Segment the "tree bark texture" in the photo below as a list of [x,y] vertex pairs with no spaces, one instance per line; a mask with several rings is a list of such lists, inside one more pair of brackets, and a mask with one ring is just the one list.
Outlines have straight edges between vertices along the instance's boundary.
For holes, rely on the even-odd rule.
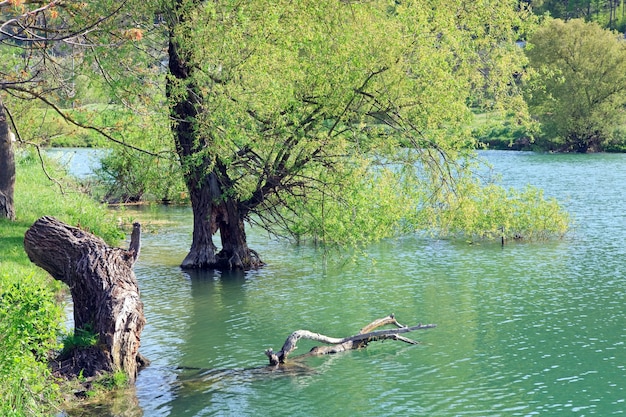
[[15,174],[15,162],[12,142],[6,113],[1,97],[0,100],[0,218],[6,218],[10,220],[15,220],[14,196]]
[[248,247],[245,229],[244,217],[237,201],[230,197],[220,197],[221,204],[213,208],[215,226],[219,229],[220,233],[222,248],[217,255],[217,264],[219,269],[224,270],[245,270],[256,269],[264,265],[257,253]]
[[77,348],[71,354],[71,363],[61,372],[68,376],[81,374],[87,377],[103,372],[125,371],[131,381],[135,380],[139,368],[145,363],[145,359],[139,354],[140,336],[145,324],[145,319],[137,281],[132,268],[139,254],[140,228],[138,222],[134,226],[129,250],[109,246],[100,238],[75,227],[63,223],[52,217],[41,217],[25,233],[24,246],[30,260],[50,273],[52,277],[65,283],[70,289],[74,306],[75,334],[78,329],[92,329],[98,337],[97,345],[85,349]]
[[[276,353],[270,347],[265,353],[268,358],[271,366],[276,366],[285,363],[287,356],[297,348],[297,341],[303,338],[317,341],[325,344],[329,346],[318,346],[311,349],[306,356],[317,355],[332,354],[354,349],[358,349],[366,347],[370,342],[391,339],[405,342],[411,344],[419,343],[400,334],[420,330],[437,327],[435,324],[420,324],[409,327],[399,324],[393,314],[383,318],[378,319],[361,329],[357,335],[341,338],[337,338],[331,337],[305,330],[298,330],[292,333],[286,340],[280,351]],[[377,330],[374,329],[385,325],[395,325],[397,329]]]

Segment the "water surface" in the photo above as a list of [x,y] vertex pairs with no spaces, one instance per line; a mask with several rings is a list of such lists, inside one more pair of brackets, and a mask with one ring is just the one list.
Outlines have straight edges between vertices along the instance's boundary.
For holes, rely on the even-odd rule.
[[[373,245],[357,263],[342,263],[315,248],[279,242],[259,231],[250,231],[250,245],[261,254],[268,266],[257,272],[226,275],[212,273],[190,276],[178,268],[191,242],[191,209],[172,207],[140,214],[159,221],[163,226],[147,228],[136,269],[148,322],[142,337],[142,352],[153,364],[139,374],[136,389],[111,406],[75,415],[209,416],[327,416],[332,415],[393,416],[605,416],[626,414],[625,325],[626,225],[623,190],[626,178],[626,155],[558,155],[488,151],[481,154],[492,162],[506,186],[522,187],[529,182],[562,201],[575,219],[575,228],[564,240],[501,245],[497,243],[472,244],[407,237]],[[268,346],[278,350],[290,332],[300,328],[340,337],[354,334],[368,322],[393,312],[402,324],[436,323],[439,327],[409,335],[423,342],[416,346],[394,341],[372,343],[367,349],[307,360],[307,368],[272,373],[262,369],[267,360],[263,353]],[[303,340],[296,354],[306,352],[314,344]]]

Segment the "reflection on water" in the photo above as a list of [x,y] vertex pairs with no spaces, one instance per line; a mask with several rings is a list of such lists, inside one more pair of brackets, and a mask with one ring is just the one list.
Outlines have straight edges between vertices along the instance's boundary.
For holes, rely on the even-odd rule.
[[[415,415],[437,416],[622,415],[626,410],[624,347],[626,332],[624,325],[626,227],[622,191],[626,178],[626,155],[543,155],[528,153],[486,152],[485,156],[491,160],[507,185],[520,186],[529,182],[565,202],[576,220],[576,229],[563,241],[473,245],[408,237],[371,246],[368,261],[340,266],[326,261],[316,248],[285,244],[253,230],[250,234],[251,246],[262,255],[268,266],[252,273],[231,275],[215,273],[189,275],[177,268],[191,242],[191,214],[189,209],[173,207],[141,214],[146,220],[157,219],[164,226],[144,232],[142,252],[136,267],[148,322],[142,337],[142,351],[153,363],[139,375],[134,396],[139,406],[130,406],[127,413],[113,408],[88,415],[136,415],[138,408],[144,416],[222,416]],[[306,368],[274,375],[263,368],[267,360],[263,352],[268,346],[278,350],[290,332],[301,328],[339,337],[355,334],[364,324],[393,312],[403,324],[436,323],[439,327],[411,335],[423,343],[414,346],[392,341],[371,344],[367,349],[305,361]],[[314,344],[302,340],[296,353],[305,353]]]

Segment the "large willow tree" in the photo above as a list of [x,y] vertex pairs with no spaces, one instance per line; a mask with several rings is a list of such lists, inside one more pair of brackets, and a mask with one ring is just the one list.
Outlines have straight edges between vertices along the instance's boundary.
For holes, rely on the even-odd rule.
[[[194,216],[193,245],[182,266],[188,268],[249,269],[263,264],[254,251],[247,247],[245,224],[249,221],[290,237],[344,243],[368,241],[419,228],[445,228],[456,231],[444,210],[465,208],[464,216],[474,218],[471,213],[488,193],[472,178],[469,157],[475,144],[464,129],[471,117],[470,104],[511,105],[524,109],[515,90],[514,75],[521,70],[522,56],[515,43],[529,16],[515,1],[369,1],[301,0],[213,1],[175,0],[166,15],[170,35],[168,93],[176,145],[191,198]],[[465,220],[472,233],[489,233],[506,224],[476,225],[475,220]],[[218,231],[222,243],[219,251],[212,238]],[[545,203],[540,196],[529,205]]]

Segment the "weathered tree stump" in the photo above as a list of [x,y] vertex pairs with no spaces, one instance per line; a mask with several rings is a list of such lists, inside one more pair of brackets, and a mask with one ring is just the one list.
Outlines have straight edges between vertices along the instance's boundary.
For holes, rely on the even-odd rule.
[[[389,339],[401,341],[412,344],[417,344],[417,342],[399,334],[436,327],[436,324],[420,324],[409,327],[399,324],[393,314],[383,318],[378,319],[361,329],[357,335],[341,338],[330,337],[317,333],[306,330],[298,330],[292,333],[286,340],[281,350],[276,353],[270,348],[264,352],[269,359],[270,366],[277,366],[284,363],[291,352],[297,348],[297,341],[303,338],[317,341],[326,344],[330,346],[317,346],[311,349],[306,355],[320,355],[336,353],[354,349],[358,349],[366,347],[370,342]],[[388,329],[375,331],[374,329],[389,324],[396,326],[396,329]]]
[[98,345],[87,348],[75,348],[60,368],[60,373],[70,378],[81,373],[87,377],[106,372],[125,371],[131,382],[135,380],[139,368],[146,364],[146,359],[139,354],[140,338],[145,322],[137,281],[132,268],[139,254],[140,224],[134,224],[129,250],[109,246],[99,237],[46,216],[37,220],[25,234],[24,246],[30,260],[50,273],[52,277],[68,285],[73,300],[75,331],[82,329],[92,329],[98,337]]

